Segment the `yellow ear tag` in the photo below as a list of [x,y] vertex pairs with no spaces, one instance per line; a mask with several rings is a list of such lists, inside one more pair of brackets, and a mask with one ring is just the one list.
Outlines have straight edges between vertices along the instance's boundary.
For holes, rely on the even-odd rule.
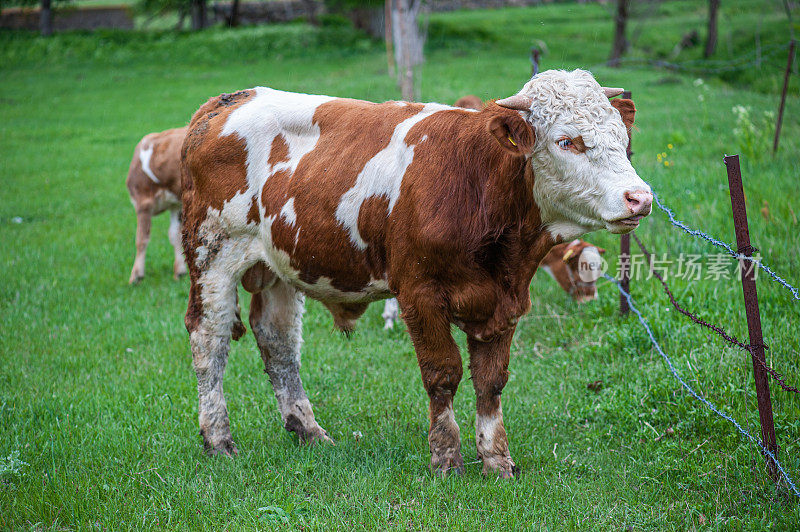
[[511,144],[516,147],[517,145],[511,137],[510,134],[508,138],[508,139]]
[[563,262],[566,262],[574,253],[574,249],[571,248],[567,250],[562,259]]

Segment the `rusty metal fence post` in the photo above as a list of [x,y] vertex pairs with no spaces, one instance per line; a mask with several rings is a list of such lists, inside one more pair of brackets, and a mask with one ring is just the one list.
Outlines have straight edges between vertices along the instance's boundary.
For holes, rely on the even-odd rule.
[[[739,259],[746,316],[747,320],[758,407],[763,445],[777,458],[778,451],[775,434],[769,385],[764,367],[765,359],[759,307],[755,279],[756,266],[750,261]],[[746,207],[738,155],[724,157],[728,178],[738,252],[749,257],[754,253],[750,241]],[[770,457],[765,456],[769,473],[773,480],[778,480],[776,465]]]
[[[630,234],[625,234],[621,236],[620,247],[620,285],[625,292],[630,293],[631,256],[630,251]],[[629,302],[622,292],[620,292],[620,314],[624,316],[630,311]],[[631,132],[627,148],[627,156],[630,161],[633,154],[631,144],[632,130]],[[631,91],[624,91],[621,98],[631,99]]]

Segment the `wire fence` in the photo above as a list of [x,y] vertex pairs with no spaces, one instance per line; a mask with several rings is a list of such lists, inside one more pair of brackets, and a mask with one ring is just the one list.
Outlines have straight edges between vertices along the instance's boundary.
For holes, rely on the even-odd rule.
[[[697,324],[709,329],[713,331],[728,342],[743,350],[750,352],[753,356],[753,344],[745,344],[725,331],[721,326],[711,324],[700,318],[696,315],[686,310],[679,305],[669,287],[661,275],[651,267],[650,271],[662,285],[674,308]],[[785,378],[779,373],[757,357],[753,358],[785,391],[796,393],[800,393],[798,388],[786,384]],[[652,264],[651,255],[636,234],[632,232],[632,236],[643,253],[647,258],[649,264]],[[763,344],[759,346],[769,350],[769,346]]]
[[[634,313],[645,330],[653,346],[665,361],[670,371],[684,389],[713,412],[734,425],[738,432],[748,440],[755,444],[774,468],[774,473],[781,475],[775,479],[784,482],[791,492],[800,499],[800,492],[784,467],[777,459],[777,446],[775,452],[770,451],[762,442],[747,431],[736,421],[694,390],[682,378],[669,357],[657,341],[651,327],[641,312],[635,305],[629,291],[616,279],[604,273],[604,277],[614,283],[628,305],[629,310]],[[647,260],[650,272],[661,284],[674,308],[693,322],[714,332],[730,344],[750,353],[753,361],[758,365],[787,392],[800,393],[799,389],[786,383],[785,377],[766,364],[762,356],[756,356],[757,350],[768,349],[766,345],[756,345],[746,344],[727,332],[723,327],[707,322],[680,305],[661,274],[655,269],[652,255],[635,233],[630,233]],[[734,250],[730,245],[702,231],[690,227],[685,223],[677,219],[673,211],[662,202],[654,192],[654,202],[668,217],[671,224],[686,233],[696,238],[702,239],[724,250],[733,258],[741,261],[742,267],[747,260],[751,264],[751,268],[758,267],[764,271],[775,281],[791,292],[794,299],[800,299],[797,288],[778,275],[758,258],[749,256],[757,249],[753,248]]]
[[751,262],[770,276],[775,281],[782,285],[792,293],[792,297],[796,300],[800,300],[800,291],[777,274],[757,257],[748,256],[744,254],[747,251],[753,252],[758,250],[754,248],[750,250],[742,250],[734,251],[732,247],[724,242],[713,237],[702,231],[688,227],[685,223],[677,219],[673,211],[664,205],[654,192],[653,197],[656,204],[660,209],[666,213],[671,224],[681,229],[689,235],[706,240],[712,244],[725,250],[727,254],[736,259],[743,260]]
[[793,480],[782,464],[778,460],[776,455],[766,448],[760,440],[754,436],[732,417],[724,413],[716,406],[693,389],[681,376],[670,358],[665,352],[656,339],[655,335],[646,319],[636,306],[629,292],[623,289],[619,281],[607,274],[603,274],[605,278],[615,284],[620,292],[626,299],[630,309],[637,317],[648,336],[652,345],[665,361],[670,371],[687,392],[718,416],[730,422],[743,437],[757,446],[762,453],[774,463],[777,470],[791,493],[800,499],[800,493]]

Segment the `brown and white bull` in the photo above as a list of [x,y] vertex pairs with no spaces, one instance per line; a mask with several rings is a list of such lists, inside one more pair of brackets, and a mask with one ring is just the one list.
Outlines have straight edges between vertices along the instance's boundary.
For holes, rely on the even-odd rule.
[[476,441],[484,472],[510,477],[514,470],[503,422],[500,395],[507,381],[510,345],[517,321],[530,308],[529,284],[538,264],[553,245],[602,228],[619,234],[632,230],[650,210],[651,192],[626,159],[625,147],[635,111],[631,100],[607,100],[619,91],[605,91],[587,71],[546,71],[531,79],[517,95],[498,101],[477,112],[437,104],[377,103],[256,88],[212,98],[193,116],[183,148],[184,246],[192,279],[186,322],[198,381],[200,430],[209,453],[235,453],[222,383],[231,338],[244,334],[236,303],[237,283],[253,294],[249,319],[276,396],[284,426],[305,441],[331,440],[316,420],[299,375],[304,295],[323,301],[341,327],[348,328],[371,301],[396,295],[416,351],[424,385],[429,396],[431,468],[438,473],[464,469],[452,401],[462,377],[461,356],[449,329],[452,322],[467,333],[471,375],[477,398]]
[[187,272],[181,246],[181,229],[180,224],[181,202],[181,179],[180,158],[181,148],[186,132],[186,127],[145,135],[137,145],[130,165],[126,183],[137,217],[136,246],[136,254],[129,281],[130,285],[139,282],[145,275],[145,256],[150,237],[152,217],[169,209],[170,214],[169,239],[174,249],[174,263],[173,272],[176,279]]

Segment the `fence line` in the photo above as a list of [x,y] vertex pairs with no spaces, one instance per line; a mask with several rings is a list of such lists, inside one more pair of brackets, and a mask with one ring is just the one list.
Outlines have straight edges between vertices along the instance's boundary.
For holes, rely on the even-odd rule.
[[699,230],[693,229],[689,227],[683,222],[677,219],[672,210],[665,206],[654,192],[653,198],[657,206],[666,213],[671,224],[681,229],[688,234],[697,238],[702,238],[714,245],[724,249],[730,256],[736,259],[750,261],[765,272],[775,281],[782,285],[790,291],[795,300],[800,300],[800,291],[774,272],[774,271],[757,258],[744,255],[741,251],[745,250],[735,251],[727,244]]
[[752,442],[773,462],[791,491],[796,497],[800,498],[800,492],[783,466],[778,460],[775,454],[768,450],[762,443],[739,424],[736,420],[722,412],[713,404],[695,391],[680,375],[668,355],[663,351],[647,321],[635,305],[629,292],[625,291],[617,280],[604,272],[604,277],[615,284],[617,288],[627,301],[630,309],[637,317],[640,323],[646,331],[653,346],[662,357],[673,375],[687,392],[717,415],[733,424],[739,433]]
[[[782,51],[790,47],[790,42],[769,45],[762,48],[759,55],[755,55],[751,52],[729,59],[716,60],[704,59],[687,60],[680,63],[657,59],[637,58],[624,57],[620,59],[620,66],[648,66],[657,67],[679,72],[684,72],[697,75],[711,75],[726,72],[742,71],[758,67],[777,56]],[[607,61],[592,66],[590,70],[598,67],[607,66]]]
[[[752,354],[753,356],[753,344],[745,344],[732,335],[726,332],[722,327],[706,322],[693,313],[682,308],[677,302],[672,292],[663,278],[652,266],[650,261],[651,255],[635,233],[631,233],[634,239],[644,255],[648,258],[648,263],[651,264],[650,270],[653,275],[660,281],[674,308],[694,322],[715,332],[728,342]],[[784,376],[757,357],[753,358],[786,392],[800,393],[798,388],[786,384]],[[762,343],[761,347],[765,349],[770,347]]]

